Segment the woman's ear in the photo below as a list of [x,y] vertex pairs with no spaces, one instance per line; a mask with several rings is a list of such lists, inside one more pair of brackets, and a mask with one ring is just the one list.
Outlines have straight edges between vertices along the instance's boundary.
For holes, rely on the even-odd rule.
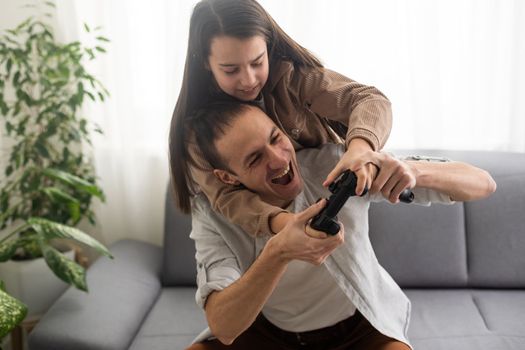
[[232,174],[227,171],[220,169],[213,169],[213,174],[221,181],[226,184],[230,185],[234,185],[236,186],[242,184],[238,180],[235,175]]

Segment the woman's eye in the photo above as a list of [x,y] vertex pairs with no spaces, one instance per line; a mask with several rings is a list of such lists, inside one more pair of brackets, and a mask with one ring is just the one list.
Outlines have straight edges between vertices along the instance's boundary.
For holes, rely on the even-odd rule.
[[236,73],[237,71],[237,69],[233,69],[235,70],[225,71],[223,72],[227,75],[232,75]]

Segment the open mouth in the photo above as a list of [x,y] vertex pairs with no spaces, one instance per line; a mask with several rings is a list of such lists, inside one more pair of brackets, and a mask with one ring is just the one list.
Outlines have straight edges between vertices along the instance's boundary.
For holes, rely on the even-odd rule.
[[284,185],[282,186],[289,184],[293,179],[294,178],[294,174],[290,162],[287,167],[280,173],[274,176],[270,181],[274,184],[280,185]]

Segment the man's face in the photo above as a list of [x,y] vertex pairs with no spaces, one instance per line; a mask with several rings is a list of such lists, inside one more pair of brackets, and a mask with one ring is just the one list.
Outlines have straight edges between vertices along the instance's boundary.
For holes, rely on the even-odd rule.
[[289,139],[273,122],[266,114],[256,107],[248,106],[233,122],[222,137],[215,141],[215,145],[220,155],[232,171],[221,170],[217,169],[213,171],[223,182],[234,185],[242,184],[249,189],[259,194],[262,199],[270,204],[283,207],[287,205],[302,191],[303,183],[298,168],[294,149]]

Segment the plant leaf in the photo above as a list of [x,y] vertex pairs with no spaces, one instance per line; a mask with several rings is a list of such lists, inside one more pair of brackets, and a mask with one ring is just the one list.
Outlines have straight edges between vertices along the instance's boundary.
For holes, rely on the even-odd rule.
[[36,144],[35,142],[35,147],[41,156],[45,158],[50,158],[50,154],[46,146],[39,142],[37,142]]
[[19,245],[19,241],[15,239],[2,244],[0,244],[0,262],[4,262],[9,260],[15,253]]
[[43,218],[33,217],[27,220],[28,224],[36,231],[42,235],[47,240],[58,238],[64,238],[71,239],[84,244],[93,248],[100,253],[113,259],[113,257],[107,248],[98,241],[92,237],[78,229],[58,223]]
[[2,311],[0,314],[0,339],[4,338],[10,331],[24,319],[27,313],[27,306],[22,303],[22,302],[11,296],[1,289],[0,290],[0,308]]
[[44,169],[43,173],[47,176],[58,180],[69,185],[77,188],[81,190],[97,197],[104,201],[104,195],[99,187],[81,178],[70,173],[65,172],[57,169],[51,168],[47,168],[49,169]]
[[67,193],[56,187],[46,187],[42,189],[41,189],[53,202],[58,203],[66,202],[69,203],[74,203],[79,204],[79,201],[75,198]]
[[73,261],[69,259],[54,248],[42,242],[41,243],[41,248],[43,252],[45,261],[54,274],[66,283],[74,285],[78,289],[87,292],[88,290],[86,279],[86,273],[84,268]]
[[53,202],[59,204],[66,204],[70,213],[71,219],[73,223],[77,223],[80,218],[80,201],[74,197],[67,193],[56,187],[45,187],[47,188],[41,189],[49,198]]

